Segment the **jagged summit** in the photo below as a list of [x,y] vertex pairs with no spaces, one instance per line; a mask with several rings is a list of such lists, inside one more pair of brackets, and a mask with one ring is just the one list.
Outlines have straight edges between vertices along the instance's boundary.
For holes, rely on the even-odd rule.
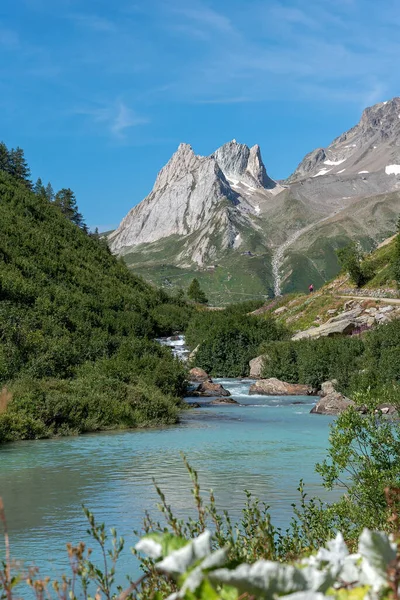
[[400,98],[396,97],[391,100],[379,103],[364,110],[358,124],[338,137],[326,148],[319,148],[306,155],[293,174],[287,179],[286,183],[292,183],[308,177],[339,174],[361,174],[379,172],[385,172],[386,167],[393,165],[400,165]]
[[254,293],[268,294],[307,289],[311,281],[317,287],[336,274],[339,268],[336,250],[352,240],[358,240],[366,251],[394,232],[400,211],[400,97],[364,109],[358,124],[336,138],[326,147],[320,147],[307,154],[291,177],[282,184],[275,182],[268,176],[258,144],[250,147],[235,140],[226,143],[209,156],[197,156],[189,144],[181,144],[157,176],[153,189],[145,199],[132,209],[109,239],[112,251],[125,256],[129,265],[146,278],[160,285],[185,287],[189,277],[199,277],[209,298],[214,293],[215,303],[248,298]]
[[260,146],[255,145],[251,148],[244,144],[240,144],[235,139],[220,147],[212,156],[215,157],[225,176],[229,181],[235,184],[241,182],[251,186],[269,189],[273,189],[277,184],[268,176],[261,156]]
[[[210,226],[210,221],[220,222],[220,232],[224,245],[228,247],[239,240],[236,229],[232,224],[235,220],[246,220],[251,215],[256,216],[261,212],[260,203],[267,201],[268,191],[276,188],[276,183],[268,177],[262,160],[259,146],[249,147],[234,140],[220,147],[213,155],[206,157],[196,155],[189,144],[181,143],[171,158],[158,174],[152,191],[142,202],[133,208],[123,220],[118,228],[109,238],[111,249],[115,252],[124,252],[129,248],[145,243],[151,243],[172,235],[187,236]],[[197,251],[192,252],[190,258],[198,262],[205,257]],[[216,212],[224,212],[224,218],[216,217]]]

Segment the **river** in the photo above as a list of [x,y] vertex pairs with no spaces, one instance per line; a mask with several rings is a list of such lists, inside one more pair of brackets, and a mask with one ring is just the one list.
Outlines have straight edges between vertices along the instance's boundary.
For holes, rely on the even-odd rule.
[[[234,518],[238,517],[245,498],[243,490],[247,489],[270,505],[274,523],[286,526],[292,513],[291,503],[299,500],[297,489],[300,477],[304,478],[308,494],[327,498],[313,465],[325,455],[331,418],[309,414],[314,399],[305,397],[268,397],[248,395],[249,381],[217,380],[228,388],[241,405],[219,406],[204,406],[184,412],[180,425],[147,430],[114,432],[48,440],[17,442],[1,447],[0,492],[5,505],[13,557],[33,562],[42,568],[42,572],[54,576],[68,565],[64,543],[87,540],[85,520],[81,508],[82,503],[92,510],[97,518],[126,537],[128,547],[134,544],[133,530],[140,527],[145,509],[156,515],[156,495],[152,482],[153,476],[165,492],[169,503],[182,516],[191,513],[192,501],[188,478],[180,456],[182,450],[199,473],[200,482],[204,490],[214,489],[218,506],[229,511]],[[135,574],[136,566],[128,548],[122,561],[122,570]]]

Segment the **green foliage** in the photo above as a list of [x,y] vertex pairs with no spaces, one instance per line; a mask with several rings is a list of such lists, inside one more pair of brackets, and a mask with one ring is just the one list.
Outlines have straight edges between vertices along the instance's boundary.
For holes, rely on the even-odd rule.
[[76,218],[66,219],[59,207],[52,203],[39,185],[36,195],[17,177],[12,177],[3,170],[0,174],[0,218],[2,225],[0,244],[0,384],[12,389],[14,397],[7,410],[0,418],[0,441],[96,430],[118,426],[124,427],[173,421],[177,419],[178,397],[184,394],[186,373],[182,365],[173,359],[169,351],[149,340],[159,335],[170,334],[172,327],[185,325],[191,311],[129,272],[123,262],[113,257],[104,243],[75,225]]
[[69,188],[64,188],[57,192],[54,198],[54,205],[57,206],[65,217],[80,227],[84,227],[84,222],[82,214],[79,212],[75,195],[73,191]]
[[293,383],[306,383],[317,389],[325,380],[336,379],[341,389],[345,390],[349,388],[351,379],[356,369],[360,357],[364,350],[364,342],[359,338],[338,338],[321,338],[317,340],[307,340],[278,342],[261,346],[261,352],[266,354],[262,376],[267,378],[274,377]]
[[367,261],[364,261],[364,256],[359,247],[354,241],[348,245],[338,250],[337,255],[342,268],[348,273],[353,283],[358,287],[363,286],[369,280],[373,278],[375,274],[371,263]]
[[194,308],[191,306],[178,299],[176,304],[169,303],[161,304],[152,309],[151,316],[154,320],[158,331],[164,335],[185,331],[194,312]]
[[227,305],[225,309],[225,313],[234,314],[244,314],[242,315],[248,314],[254,311],[264,305],[265,301],[261,299],[256,300],[248,300]]
[[[389,519],[392,508],[388,507],[384,492],[386,488],[398,488],[400,484],[400,427],[398,422],[386,418],[377,408],[381,399],[374,393],[369,392],[356,394],[354,398],[357,403],[367,408],[367,414],[362,414],[354,408],[349,409],[340,415],[331,429],[327,458],[315,468],[323,478],[324,484],[329,490],[340,485],[346,492],[339,501],[329,506],[328,511],[336,526],[340,528],[348,538],[353,538],[361,533],[363,527],[369,527],[390,532],[392,525]],[[400,508],[397,502],[396,511]]]
[[191,283],[188,289],[187,294],[188,298],[194,301],[203,304],[207,304],[208,300],[204,292],[201,288],[199,282],[197,278],[194,278]]
[[214,376],[241,377],[249,374],[249,360],[257,355],[258,348],[262,342],[282,339],[286,333],[284,328],[280,326],[271,318],[260,320],[253,316],[248,316],[230,309],[222,311],[204,311],[196,313],[190,322],[186,332],[186,340],[190,347],[194,348],[199,345],[196,355],[196,365]]

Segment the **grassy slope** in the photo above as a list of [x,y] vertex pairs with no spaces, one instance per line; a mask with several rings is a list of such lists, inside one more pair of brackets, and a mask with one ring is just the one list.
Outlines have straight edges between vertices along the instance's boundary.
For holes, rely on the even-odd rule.
[[[329,317],[327,310],[342,310],[346,300],[340,296],[353,286],[349,282],[347,277],[341,275],[322,286],[317,292],[311,294],[289,292],[262,314],[262,317],[273,315],[276,310],[282,307],[287,308],[282,313],[278,313],[277,319],[288,326],[293,332],[303,330],[326,321]],[[366,258],[377,274],[359,291],[373,294],[373,290],[382,290],[394,291],[396,287],[391,271],[390,262],[393,256],[395,240],[391,241],[375,250]],[[375,302],[366,298],[371,306],[379,305],[379,301]]]
[[287,252],[284,267],[284,279],[283,292],[288,293],[295,290],[305,290],[312,281],[315,287],[319,287],[334,277],[340,270],[336,255],[336,250],[346,245],[353,239],[358,239],[365,251],[371,251],[376,245],[394,233],[400,208],[400,193],[394,193],[363,199],[357,202],[337,215],[319,225],[303,236],[299,238]]
[[[133,252],[129,252],[123,257],[127,264],[136,273],[156,285],[161,286],[168,290],[174,290],[188,287],[192,279],[196,277],[207,295],[211,305],[218,306],[239,301],[269,296],[273,294],[272,284],[271,255],[269,250],[263,242],[262,236],[258,232],[246,230],[240,227],[244,241],[239,250],[224,250],[216,261],[210,260],[209,268],[200,268],[196,265],[181,267],[176,264],[176,253],[182,251],[182,239],[177,236],[172,236],[156,243],[142,245]],[[250,251],[253,256],[241,255],[243,251]],[[218,246],[219,240],[215,238],[215,245]],[[185,243],[189,242],[185,237]]]

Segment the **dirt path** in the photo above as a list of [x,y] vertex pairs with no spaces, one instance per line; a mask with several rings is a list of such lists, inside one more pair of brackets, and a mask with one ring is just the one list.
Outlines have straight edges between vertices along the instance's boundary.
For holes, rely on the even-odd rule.
[[353,299],[361,301],[365,300],[369,300],[378,301],[390,304],[400,305],[400,299],[391,298],[375,297],[368,296],[346,295],[336,295],[336,297],[347,299]]

